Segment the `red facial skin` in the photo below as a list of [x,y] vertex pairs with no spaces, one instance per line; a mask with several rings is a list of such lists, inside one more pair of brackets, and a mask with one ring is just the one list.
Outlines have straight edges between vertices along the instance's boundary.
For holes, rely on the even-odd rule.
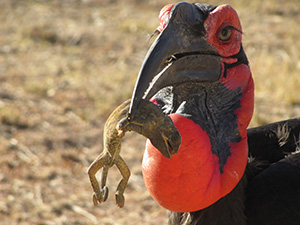
[[168,22],[169,14],[174,5],[173,4],[169,4],[165,6],[161,9],[159,16],[160,24],[158,28],[157,29],[160,33],[164,29]]
[[[228,89],[233,90],[240,87],[243,94],[241,101],[241,107],[234,112],[238,119],[237,123],[241,138],[239,142],[230,143],[231,156],[227,160],[222,173],[220,171],[219,161],[218,157],[211,152],[211,147],[210,140],[207,134],[200,126],[189,119],[177,114],[173,114],[169,115],[182,136],[182,142],[178,153],[169,159],[165,158],[148,140],[143,160],[143,175],[146,186],[152,197],[162,206],[167,209],[178,212],[189,212],[203,209],[211,205],[233,190],[243,175],[247,162],[248,153],[247,136],[247,128],[252,116],[254,101],[254,86],[250,68],[244,64],[227,69],[226,77],[222,76],[220,80]],[[241,46],[241,27],[237,13],[228,5],[217,7],[207,18],[204,25],[207,31],[207,41],[216,48],[218,52],[221,56],[228,57],[238,53]],[[218,38],[220,30],[228,25],[234,27],[231,37],[226,41],[222,41]],[[165,18],[158,29],[163,29],[167,23],[165,20],[172,7],[168,5],[161,11],[160,18]],[[237,59],[229,58],[222,58],[222,61],[229,64],[235,62]]]

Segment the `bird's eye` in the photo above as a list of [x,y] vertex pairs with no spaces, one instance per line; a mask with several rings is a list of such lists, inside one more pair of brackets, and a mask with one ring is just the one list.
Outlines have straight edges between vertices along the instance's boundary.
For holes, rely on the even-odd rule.
[[232,28],[230,27],[224,27],[224,28],[220,30],[219,34],[219,38],[221,41],[225,41],[229,40],[232,34]]

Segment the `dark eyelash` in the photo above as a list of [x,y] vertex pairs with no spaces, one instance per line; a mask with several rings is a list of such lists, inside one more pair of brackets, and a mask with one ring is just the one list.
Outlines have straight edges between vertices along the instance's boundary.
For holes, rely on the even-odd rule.
[[155,30],[155,32],[153,32],[150,36],[149,34],[149,39],[150,41],[153,37],[154,38],[160,34],[160,31],[159,30]]
[[151,39],[153,36],[156,36],[160,34],[160,31],[159,30],[155,30],[155,32],[151,35]]
[[153,42],[153,38],[154,40],[161,32],[158,31],[160,30],[157,30],[151,34],[146,35],[148,36],[148,41],[149,43]]
[[237,31],[242,34],[243,34],[243,32],[233,26],[230,25],[225,27],[222,29],[227,28],[232,29]]

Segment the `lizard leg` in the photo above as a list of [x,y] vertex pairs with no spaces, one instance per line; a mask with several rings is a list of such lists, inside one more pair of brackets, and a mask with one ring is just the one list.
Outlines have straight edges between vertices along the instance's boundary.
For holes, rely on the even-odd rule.
[[89,177],[92,187],[94,191],[93,196],[93,202],[95,206],[98,205],[98,201],[100,204],[103,200],[103,191],[101,191],[97,180],[95,176],[98,171],[104,166],[109,164],[111,159],[111,158],[108,153],[105,152],[104,154],[100,154],[94,161],[90,166],[88,170]]
[[103,195],[103,201],[104,203],[107,199],[109,191],[108,187],[106,185],[107,178],[109,166],[104,166],[102,172],[101,176],[100,189]]
[[115,160],[115,163],[119,170],[123,178],[120,181],[115,194],[116,198],[116,203],[121,209],[124,205],[125,201],[125,199],[123,195],[124,192],[130,176],[130,171],[124,160],[120,157],[122,156],[118,156]]

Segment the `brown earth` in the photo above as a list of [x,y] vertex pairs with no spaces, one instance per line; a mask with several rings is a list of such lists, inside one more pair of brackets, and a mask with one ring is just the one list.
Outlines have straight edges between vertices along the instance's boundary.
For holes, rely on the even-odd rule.
[[[130,98],[138,71],[144,56],[151,42],[149,37],[158,25],[157,15],[160,9],[169,1],[121,0],[83,0],[49,1],[43,0],[11,1],[1,0],[0,5],[0,154],[0,224],[139,224],[166,224],[166,211],[153,200],[145,188],[141,172],[141,163],[145,139],[135,134],[128,134],[123,143],[122,155],[132,171],[132,175],[125,193],[126,202],[124,208],[120,209],[115,205],[113,193],[120,178],[119,172],[113,167],[109,172],[110,195],[107,202],[94,208],[91,196],[92,192],[86,171],[89,165],[102,150],[102,134],[104,122],[111,111],[124,100]],[[287,1],[279,0],[262,1],[258,0],[246,1],[231,0],[226,2],[232,5],[238,12],[243,25],[245,50],[248,55],[256,84],[256,109],[251,126],[263,124],[300,115],[300,38],[299,24],[300,20],[300,2],[296,0]],[[206,3],[219,4],[215,0]]]

